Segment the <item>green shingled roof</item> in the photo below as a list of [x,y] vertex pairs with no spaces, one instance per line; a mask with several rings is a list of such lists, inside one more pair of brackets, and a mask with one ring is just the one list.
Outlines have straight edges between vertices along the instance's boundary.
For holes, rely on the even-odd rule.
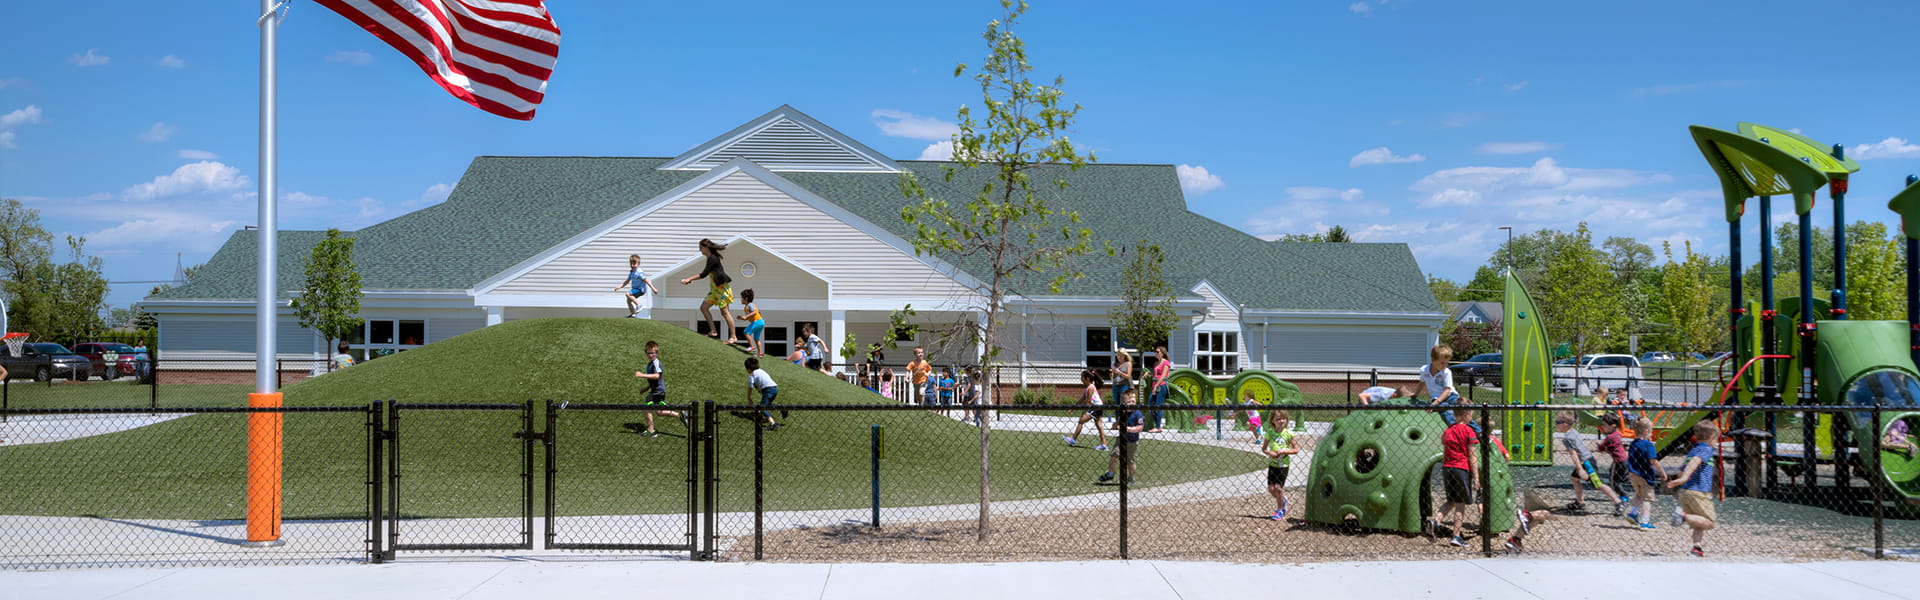
[[[1173,165],[1092,164],[1079,170],[1046,167],[1032,174],[1037,183],[1063,178],[1071,184],[1055,196],[1056,209],[1078,211],[1097,238],[1110,239],[1117,248],[1145,238],[1166,248],[1168,281],[1183,293],[1202,280],[1210,281],[1233,301],[1257,309],[1404,312],[1437,312],[1436,303],[1406,244],[1268,242],[1187,210]],[[427,289],[464,290],[703,173],[698,171],[659,171],[662,158],[515,157],[476,157],[446,202],[351,233],[357,240],[354,257],[368,289]],[[778,175],[902,237],[911,238],[913,230],[900,220],[898,174],[782,172]],[[254,231],[239,231],[188,284],[157,294],[154,299],[224,299],[253,297]],[[938,196],[962,202],[991,175],[987,168],[958,173],[952,182],[944,182],[944,171],[954,163],[902,161]],[[1128,259],[1099,256],[1086,262],[1087,278],[1070,284],[1062,294],[1074,296],[1118,296],[1120,271]],[[297,288],[306,257],[320,232],[282,231],[280,268],[282,288]]]

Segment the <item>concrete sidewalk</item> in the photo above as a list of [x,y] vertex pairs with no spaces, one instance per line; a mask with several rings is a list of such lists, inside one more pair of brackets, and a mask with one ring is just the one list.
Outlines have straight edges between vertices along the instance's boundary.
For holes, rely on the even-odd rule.
[[0,571],[0,596],[12,600],[305,598],[506,599],[533,598],[749,598],[831,600],[911,600],[1078,597],[1176,599],[1305,597],[1318,599],[1361,598],[1380,600],[1420,597],[1469,598],[1699,598],[1868,599],[1920,597],[1920,564],[1898,561],[1858,561],[1819,563],[1633,562],[1488,559],[1438,562],[1391,562],[1266,565],[1154,561],[1048,562],[985,564],[841,564],[691,563],[680,561],[526,561],[408,562],[380,565],[83,570],[46,572]]

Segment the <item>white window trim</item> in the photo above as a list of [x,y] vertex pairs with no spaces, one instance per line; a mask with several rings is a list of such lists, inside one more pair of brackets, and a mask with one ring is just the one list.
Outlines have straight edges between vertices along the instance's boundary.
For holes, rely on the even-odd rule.
[[[1233,364],[1229,371],[1238,371],[1243,367],[1240,357],[1241,353],[1239,349],[1244,332],[1235,327],[1219,326],[1202,326],[1193,329],[1190,351],[1190,367],[1196,369],[1201,369],[1204,363],[1202,357],[1223,356],[1230,357]],[[1216,334],[1224,334],[1234,336],[1231,350],[1225,351],[1202,351],[1200,341],[1201,337]]]
[[[1111,325],[1082,325],[1082,334],[1077,341],[1076,345],[1082,368],[1093,368],[1087,359],[1090,357],[1103,355],[1107,357],[1109,365],[1113,365],[1115,358],[1117,342],[1117,335]],[[1087,350],[1087,337],[1091,329],[1105,329],[1108,333],[1108,349],[1104,352]]]
[[[361,350],[363,358],[371,358],[374,350],[380,349],[391,350],[396,353],[407,349],[418,348],[431,342],[432,319],[425,318],[378,317],[364,318],[360,326],[361,343],[349,345],[350,350],[356,349]],[[420,344],[405,344],[397,341],[393,343],[371,343],[371,324],[376,321],[385,321],[394,323],[395,339],[399,339],[400,323],[406,321],[419,321],[422,327]],[[326,349],[330,357],[333,349]]]

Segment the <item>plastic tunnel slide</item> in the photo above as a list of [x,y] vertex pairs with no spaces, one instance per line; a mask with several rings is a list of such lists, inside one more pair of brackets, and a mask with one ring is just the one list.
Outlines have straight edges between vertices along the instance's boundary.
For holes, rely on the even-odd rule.
[[1901,432],[1891,437],[1913,441],[1920,432],[1920,374],[1908,351],[1908,324],[1900,321],[1819,321],[1817,327],[1815,366],[1820,404],[1840,406],[1865,406],[1882,405],[1907,409],[1885,414],[1877,431],[1870,412],[1843,413],[1858,448],[1870,448],[1876,438],[1883,441],[1881,452],[1862,452],[1863,465],[1869,473],[1877,472],[1891,490],[1909,499],[1920,499],[1920,454],[1913,447],[1888,444],[1889,432]]
[[[1259,370],[1243,371],[1230,380],[1223,381],[1209,377],[1203,372],[1192,369],[1175,369],[1169,375],[1170,388],[1167,403],[1182,405],[1235,405],[1244,403],[1249,394],[1253,397],[1252,404],[1277,405],[1301,405],[1304,401],[1304,397],[1298,386],[1280,379],[1268,372]],[[1200,426],[1193,419],[1198,413],[1183,413],[1183,418],[1169,418],[1169,425],[1180,431],[1194,431]],[[1296,415],[1293,421],[1295,431],[1304,431],[1304,420]]]
[[[1415,533],[1423,532],[1423,521],[1445,497],[1437,484],[1443,422],[1434,412],[1410,410],[1360,411],[1336,420],[1328,434],[1315,444],[1307,482],[1305,519],[1311,522]],[[1503,453],[1493,449],[1488,474],[1492,497],[1497,501],[1492,511],[1491,529],[1497,533],[1514,527],[1512,474]],[[1474,514],[1468,521],[1478,521],[1476,507]]]
[[[1549,352],[1544,319],[1535,306],[1524,284],[1509,270],[1506,274],[1503,308],[1502,340],[1505,351],[1502,379],[1502,400],[1505,405],[1518,406],[1546,404],[1550,400],[1552,356]],[[1514,465],[1550,466],[1552,462],[1550,415],[1539,411],[1507,411],[1502,417],[1502,430]]]

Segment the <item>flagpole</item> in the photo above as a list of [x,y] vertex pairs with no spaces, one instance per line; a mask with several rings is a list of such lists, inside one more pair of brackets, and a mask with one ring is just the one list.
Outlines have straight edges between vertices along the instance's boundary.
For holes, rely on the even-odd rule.
[[[261,0],[260,33],[259,152],[258,222],[257,233],[256,372],[255,392],[248,395],[248,407],[277,409],[283,402],[276,388],[277,342],[276,338],[277,238],[276,196],[277,192],[277,24],[276,13],[287,0]],[[247,414],[246,546],[276,546],[285,542],[281,539],[281,414],[264,412]]]

